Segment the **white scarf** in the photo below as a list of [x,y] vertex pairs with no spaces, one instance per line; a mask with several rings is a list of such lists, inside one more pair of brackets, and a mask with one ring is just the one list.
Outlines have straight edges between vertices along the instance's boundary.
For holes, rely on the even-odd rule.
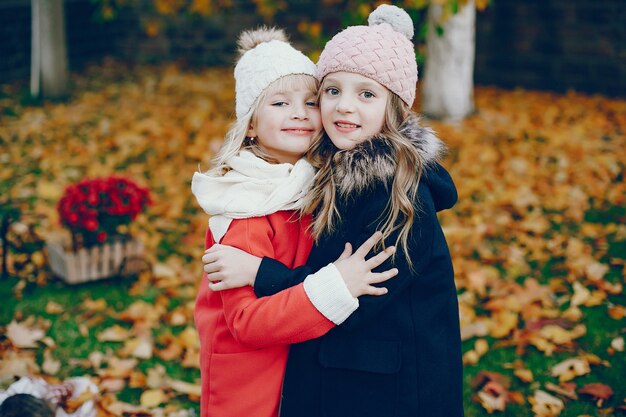
[[263,216],[282,210],[292,210],[300,208],[306,195],[312,186],[315,170],[306,160],[300,159],[293,165],[289,163],[271,164],[257,157],[249,151],[242,151],[237,155],[226,162],[232,169],[223,176],[217,177],[198,172],[194,173],[191,186],[193,194],[204,211],[212,216],[209,220],[209,227],[216,242],[220,242],[233,219],[238,219]]

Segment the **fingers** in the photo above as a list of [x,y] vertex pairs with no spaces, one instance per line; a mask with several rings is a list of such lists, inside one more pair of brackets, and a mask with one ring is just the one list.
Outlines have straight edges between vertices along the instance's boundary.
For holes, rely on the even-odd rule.
[[354,253],[356,255],[364,258],[380,240],[382,237],[382,232],[376,231],[373,235],[364,242]]
[[384,287],[380,287],[368,286],[364,291],[364,295],[379,296],[384,295],[388,293],[388,289]]
[[365,262],[367,268],[371,270],[379,266],[395,253],[395,246],[390,246],[383,251],[372,257]]
[[225,281],[221,281],[219,282],[210,282],[208,283],[209,289],[216,292],[219,291],[226,290],[230,288]]
[[213,262],[213,263],[204,264],[203,267],[203,271],[209,274],[221,271],[222,268],[221,267],[217,262]]
[[379,273],[371,273],[370,284],[375,284],[384,282],[392,278],[398,274],[398,269],[396,268],[392,268],[392,269]]
[[216,272],[208,272],[206,275],[206,277],[210,282],[214,282],[221,281],[224,279],[223,273],[222,275],[219,271],[214,271]]
[[205,254],[212,253],[214,253],[227,246],[216,243],[209,248],[205,250]]
[[202,257],[201,259],[203,263],[203,264],[207,264],[213,262],[217,260],[215,253],[213,253],[205,252]]
[[384,282],[392,278],[398,274],[398,268],[392,268],[392,269],[379,273],[369,273],[369,283],[362,289],[361,295],[379,296],[388,294],[388,289],[385,287],[377,287],[372,285]]
[[219,257],[219,252],[223,245],[215,244],[210,248],[206,250],[201,259],[203,264],[203,268],[204,272],[210,273],[220,271],[221,267],[218,262],[220,258]]
[[352,247],[350,243],[348,242],[346,242],[344,250],[340,256],[337,260],[341,260],[349,258],[352,254]]

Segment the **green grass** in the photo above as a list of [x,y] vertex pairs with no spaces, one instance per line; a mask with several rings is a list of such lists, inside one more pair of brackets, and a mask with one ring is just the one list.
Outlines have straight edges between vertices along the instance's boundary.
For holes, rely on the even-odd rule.
[[[121,342],[101,342],[95,337],[99,332],[115,324],[130,327],[111,317],[105,317],[103,321],[89,328],[88,336],[84,337],[79,330],[80,318],[85,312],[80,303],[88,299],[103,299],[112,310],[118,312],[123,310],[136,300],[141,299],[150,303],[160,294],[159,290],[151,288],[140,297],[129,296],[128,292],[134,282],[134,278],[114,278],[71,286],[55,279],[42,287],[31,284],[24,289],[23,299],[18,300],[14,297],[13,288],[18,281],[11,277],[0,284],[0,299],[5,300],[0,305],[0,325],[8,324],[16,315],[25,318],[29,316],[42,317],[50,321],[50,328],[46,335],[55,341],[56,347],[53,351],[53,357],[61,361],[62,367],[56,377],[63,379],[72,376],[79,376],[92,373],[91,369],[67,366],[71,359],[86,359],[91,352],[100,351],[104,353],[108,350],[115,351],[122,347]],[[199,371],[195,369],[185,369],[177,362],[167,362],[154,357],[147,360],[140,360],[137,368],[145,374],[147,370],[160,364],[164,366],[168,377],[191,382],[199,378]],[[134,404],[138,404],[142,389],[128,387],[118,394],[118,399]],[[189,400],[185,395],[179,395],[168,403],[183,408],[198,408],[198,404]],[[50,300],[62,306],[64,311],[59,314],[46,314],[46,306]],[[162,323],[160,328],[152,330],[155,337],[168,331],[175,334],[180,330]],[[38,363],[42,362],[42,348],[38,352]],[[176,305],[178,300],[171,304]]]
[[[489,350],[476,365],[466,366],[464,372],[464,390],[466,417],[474,417],[490,415],[481,405],[471,399],[476,392],[471,387],[471,380],[481,371],[497,372],[509,377],[511,381],[510,390],[523,393],[526,400],[538,389],[544,389],[547,382],[558,383],[558,379],[550,375],[550,370],[555,364],[584,352],[592,353],[609,362],[611,367],[592,365],[591,372],[574,380],[579,388],[589,383],[600,382],[612,387],[616,394],[603,407],[616,407],[623,404],[626,397],[626,385],[623,377],[626,373],[626,356],[622,351],[610,356],[607,350],[613,338],[625,335],[626,320],[614,320],[609,317],[607,311],[611,304],[626,305],[626,300],[623,294],[609,296],[602,305],[594,307],[582,307],[584,318],[580,321],[588,327],[586,335],[576,340],[574,345],[569,351],[557,351],[551,356],[547,356],[532,346],[527,346],[521,355],[516,354],[515,347],[498,347],[499,341],[488,337]],[[95,335],[114,324],[120,324],[114,317],[107,317],[88,331],[89,335],[85,338],[79,330],[80,318],[85,312],[81,304],[86,299],[104,299],[109,307],[117,313],[139,299],[152,303],[162,295],[162,290],[150,286],[140,297],[128,295],[134,279],[117,278],[71,286],[54,279],[42,288],[30,283],[25,289],[21,300],[14,299],[13,288],[18,280],[10,278],[0,284],[0,298],[5,301],[0,304],[0,324],[5,325],[15,317],[37,316],[50,320],[51,325],[48,334],[58,345],[52,352],[55,358],[66,364],[73,358],[87,358],[90,353],[96,351],[118,350],[123,344],[112,342],[100,343]],[[148,360],[141,360],[137,368],[143,372],[160,364],[165,367],[168,377],[192,382],[200,377],[198,370],[183,369],[179,361],[166,362],[154,357]],[[567,400],[561,417],[595,416],[606,415],[592,400],[580,397],[577,401]],[[610,209],[605,212],[591,212],[586,220],[600,223],[621,221],[625,212],[621,209]],[[614,240],[614,236],[608,236],[608,250],[602,262],[607,262],[611,258],[626,258],[626,242]],[[562,275],[562,259],[555,259],[535,269],[544,275],[541,279],[543,283],[556,276]],[[523,361],[525,368],[533,370],[534,381],[528,385],[516,378],[510,365],[516,361]],[[530,405],[527,401],[524,405],[509,404],[505,412],[494,414],[519,417],[533,416]],[[120,400],[138,404],[142,389],[127,388],[117,395]],[[63,378],[85,374],[93,371],[64,365],[57,376]],[[625,283],[621,267],[612,267],[606,277],[607,281]],[[172,400],[170,404],[185,408],[197,408],[198,404],[181,395]],[[60,314],[47,314],[44,309],[50,300],[62,305],[65,310]],[[163,324],[152,330],[155,338],[166,332],[178,333],[180,329]],[[168,307],[172,309],[187,300],[171,299]],[[475,339],[464,342],[463,351],[472,349]],[[43,349],[39,349],[38,359],[41,364]],[[168,251],[175,252],[173,247],[162,247]]]
[[[523,392],[526,398],[538,389],[543,389],[546,382],[558,383],[558,378],[550,376],[550,368],[560,362],[583,352],[592,353],[609,362],[610,366],[592,365],[590,373],[573,379],[578,388],[590,383],[598,382],[609,385],[614,391],[614,396],[599,409],[593,400],[579,396],[579,401],[565,400],[565,407],[560,417],[598,416],[607,415],[626,416],[626,412],[606,409],[626,404],[626,354],[618,351],[611,356],[607,351],[613,338],[626,335],[626,319],[616,320],[609,317],[608,308],[611,304],[626,305],[626,297],[623,290],[620,295],[609,295],[602,305],[591,307],[581,307],[583,314],[581,321],[587,328],[587,333],[575,342],[573,349],[567,352],[557,351],[552,356],[548,356],[529,345],[522,355],[517,355],[514,347],[493,347],[498,341],[492,338],[486,338],[491,348],[476,365],[464,366],[464,393],[466,417],[488,416],[489,414],[481,405],[471,399],[475,392],[471,387],[471,382],[480,371],[491,371],[500,373],[510,378],[511,382],[510,390]],[[612,207],[606,210],[587,212],[586,221],[595,223],[606,224],[613,222],[621,224],[625,217],[626,209],[619,207]],[[608,251],[603,261],[608,263],[609,258],[626,259],[626,241],[616,241],[613,236],[608,236]],[[513,370],[506,366],[520,359],[527,369],[533,370],[534,381],[529,384],[522,382],[513,375]],[[520,406],[513,404],[508,405],[504,413],[497,412],[493,415],[523,417],[531,417],[535,414],[531,411],[530,403]],[[558,268],[562,260],[554,259],[540,267],[544,283],[554,276],[553,269]],[[626,284],[621,267],[612,267],[605,277],[607,282]],[[471,339],[463,343],[463,352],[473,348],[475,339]]]

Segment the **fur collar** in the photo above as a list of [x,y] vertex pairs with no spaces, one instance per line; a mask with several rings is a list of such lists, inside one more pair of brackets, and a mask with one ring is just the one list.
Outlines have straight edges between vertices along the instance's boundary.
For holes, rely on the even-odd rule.
[[[389,139],[383,136],[375,136],[349,150],[337,151],[333,157],[333,166],[334,176],[340,196],[347,197],[365,190],[377,182],[386,184],[394,177],[396,169],[395,156],[395,151]],[[441,159],[446,149],[444,143],[436,137],[432,129],[419,125],[419,116],[411,115],[402,125],[399,130],[401,134],[408,138],[418,151],[421,156],[425,169]]]

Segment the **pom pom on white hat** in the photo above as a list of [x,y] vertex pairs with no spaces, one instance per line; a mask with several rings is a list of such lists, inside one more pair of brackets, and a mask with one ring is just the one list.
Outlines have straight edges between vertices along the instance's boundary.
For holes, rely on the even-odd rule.
[[250,36],[259,35],[260,41],[257,45],[246,51],[241,57],[235,67],[234,73],[236,84],[236,112],[237,118],[241,118],[251,110],[256,100],[271,83],[282,77],[296,74],[315,75],[315,64],[301,52],[292,47],[289,43],[284,41],[285,37],[283,32],[270,29],[261,29],[255,32],[245,32],[240,36],[240,41],[245,38],[249,42]]

